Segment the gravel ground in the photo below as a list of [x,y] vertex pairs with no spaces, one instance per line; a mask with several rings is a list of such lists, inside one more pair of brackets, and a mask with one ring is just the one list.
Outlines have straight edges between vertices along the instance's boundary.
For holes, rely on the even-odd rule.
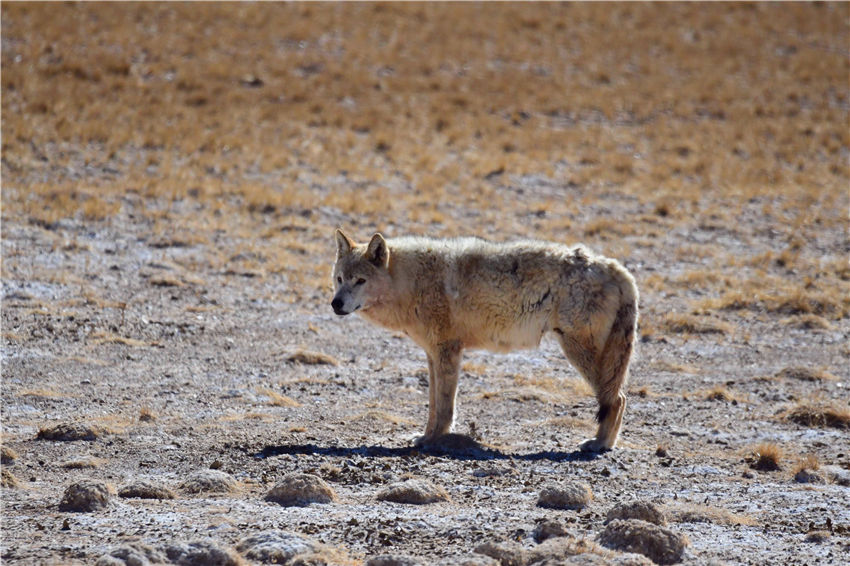
[[[338,318],[331,312],[329,286],[294,301],[284,277],[217,269],[202,260],[233,239],[170,247],[155,239],[130,202],[111,223],[85,223],[67,219],[50,228],[7,219],[3,227],[3,562],[10,564],[89,564],[131,543],[173,563],[297,562],[280,548],[309,548],[315,563],[357,564],[386,553],[432,565],[458,555],[487,564],[476,548],[506,563],[529,563],[549,551],[534,538],[540,523],[552,520],[582,551],[588,565],[595,554],[611,563],[631,557],[600,546],[607,518],[614,506],[640,501],[658,507],[673,535],[687,537],[681,561],[696,564],[839,564],[850,550],[850,439],[845,428],[790,423],[785,414],[799,402],[832,400],[846,407],[848,380],[847,318],[816,329],[789,323],[785,315],[716,312],[715,320],[736,326],[733,332],[706,333],[644,332],[632,368],[627,411],[619,448],[594,458],[576,452],[578,443],[593,432],[594,399],[551,339],[537,350],[503,355],[467,352],[461,380],[455,438],[425,454],[411,447],[428,413],[424,354],[409,341],[354,317]],[[753,215],[720,236],[695,228],[674,230],[656,246],[635,247],[625,261],[641,283],[654,273],[674,273],[682,264],[670,254],[672,242],[705,237],[734,253],[734,246],[769,247],[769,228]],[[325,481],[329,502],[287,506],[265,497],[272,488],[294,473],[310,474]],[[698,291],[644,292],[640,301],[644,326],[686,306]],[[59,510],[67,488],[80,481],[103,481],[108,505],[89,511]],[[327,256],[314,258],[317,272],[330,271],[335,217],[318,209],[304,233],[305,241],[327,240]],[[537,504],[547,486],[574,490],[578,483],[590,488],[590,500],[563,510]],[[394,484],[409,479],[416,489],[443,494],[420,504],[378,497]],[[766,454],[772,450],[779,470],[759,470],[757,447]],[[804,484],[793,479],[808,455],[811,478]],[[825,234],[823,246],[840,250],[843,234]],[[576,554],[575,545],[551,551],[550,557]],[[520,187],[543,190],[526,179],[513,180]],[[781,370],[800,367],[818,369],[814,374]],[[628,207],[613,199],[599,206]]]

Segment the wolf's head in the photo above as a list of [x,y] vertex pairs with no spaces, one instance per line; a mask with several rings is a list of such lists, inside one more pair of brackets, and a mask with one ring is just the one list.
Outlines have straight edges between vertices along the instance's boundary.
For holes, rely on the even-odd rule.
[[336,230],[337,256],[333,271],[333,279],[335,294],[331,304],[336,315],[347,315],[361,308],[365,310],[379,303],[388,289],[390,282],[388,269],[390,254],[386,241],[380,233],[376,233],[367,245],[357,245],[340,230]]

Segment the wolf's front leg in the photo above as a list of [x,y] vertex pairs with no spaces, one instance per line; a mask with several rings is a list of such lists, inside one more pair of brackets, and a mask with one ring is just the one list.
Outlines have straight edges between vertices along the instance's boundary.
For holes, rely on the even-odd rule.
[[415,444],[419,446],[427,444],[451,431],[454,418],[455,401],[462,349],[459,341],[455,340],[439,344],[435,353],[428,355],[429,365],[429,418],[424,435],[416,440]]

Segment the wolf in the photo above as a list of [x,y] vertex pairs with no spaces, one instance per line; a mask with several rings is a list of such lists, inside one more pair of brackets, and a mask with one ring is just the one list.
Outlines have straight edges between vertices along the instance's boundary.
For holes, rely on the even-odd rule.
[[415,441],[417,446],[427,446],[451,431],[455,413],[455,402],[462,352],[466,349],[483,349],[500,352],[537,347],[547,331],[555,334],[568,360],[591,385],[599,403],[597,435],[579,445],[583,452],[600,452],[612,449],[617,441],[626,404],[624,389],[635,338],[638,313],[638,290],[633,276],[618,261],[595,254],[582,245],[571,246],[535,240],[495,243],[475,237],[436,239],[424,237],[385,238],[376,232],[367,244],[357,244],[339,229],[335,233],[337,253],[333,271],[334,296],[331,305],[335,314],[342,316],[356,312],[373,323],[405,334],[426,351],[429,374],[429,415],[424,434]]

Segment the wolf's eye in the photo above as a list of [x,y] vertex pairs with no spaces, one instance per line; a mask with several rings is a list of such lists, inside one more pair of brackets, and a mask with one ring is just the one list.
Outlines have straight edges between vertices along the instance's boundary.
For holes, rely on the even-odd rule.
[[366,281],[365,279],[361,278],[360,278],[356,281],[356,285],[361,285],[365,283]]
[[342,283],[342,279],[339,275],[337,278],[337,282],[340,284]]

